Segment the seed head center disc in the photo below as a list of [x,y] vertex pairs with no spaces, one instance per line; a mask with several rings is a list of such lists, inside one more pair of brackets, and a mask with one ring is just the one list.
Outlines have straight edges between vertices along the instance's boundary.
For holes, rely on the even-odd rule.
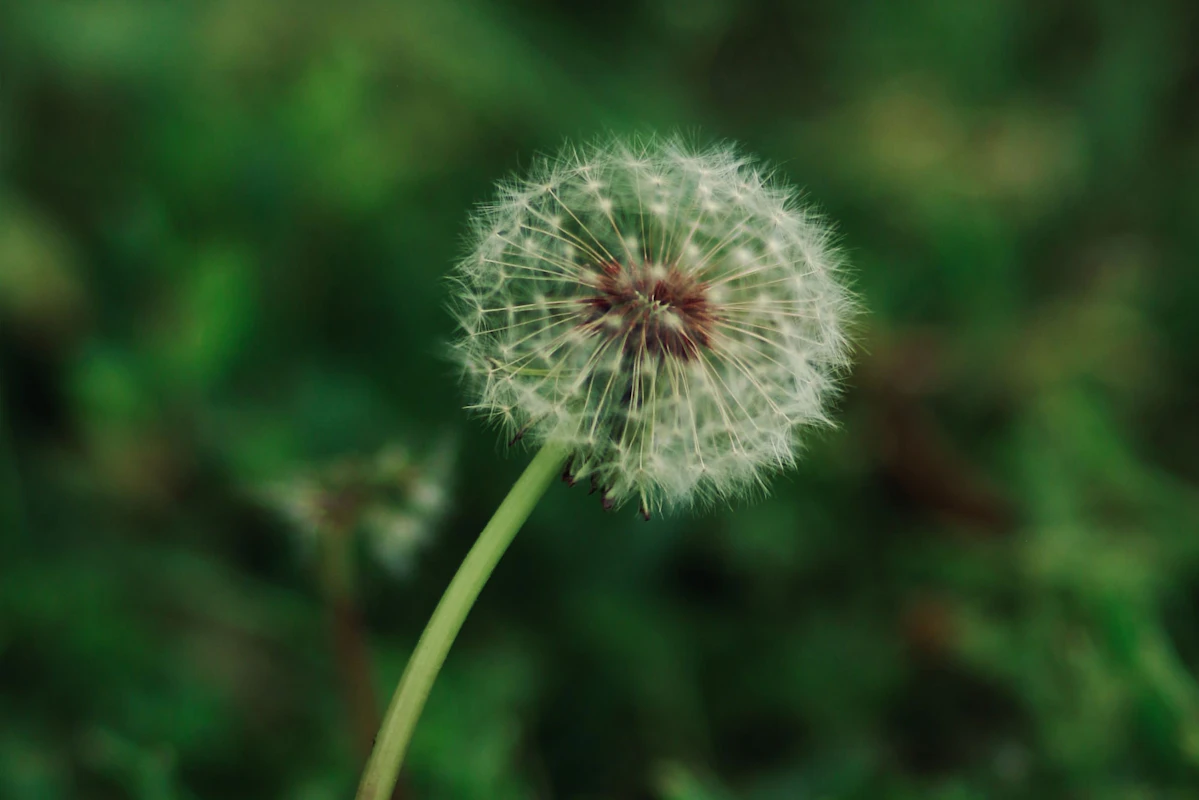
[[612,260],[593,267],[592,287],[596,293],[581,300],[589,310],[583,327],[590,332],[620,340],[626,353],[674,357],[685,361],[698,357],[701,347],[709,347],[714,319],[707,284],[673,265],[664,265],[645,260],[622,262]]

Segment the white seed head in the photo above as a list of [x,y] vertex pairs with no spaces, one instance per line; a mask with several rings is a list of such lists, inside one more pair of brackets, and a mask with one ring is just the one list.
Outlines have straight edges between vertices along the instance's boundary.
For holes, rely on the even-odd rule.
[[419,550],[426,544],[447,509],[457,449],[456,439],[443,435],[434,446],[417,455],[404,445],[392,444],[371,457],[347,457],[270,484],[256,493],[261,502],[281,515],[298,535],[305,549],[313,552],[323,536],[347,536],[362,532],[372,554],[396,576],[409,573]]
[[839,262],[823,222],[799,203],[796,191],[768,179],[762,169],[727,145],[697,150],[678,138],[631,141],[611,140],[536,160],[528,176],[501,184],[498,199],[473,217],[470,253],[456,270],[454,311],[462,332],[454,347],[473,401],[470,407],[500,424],[515,438],[566,444],[573,451],[565,479],[590,481],[608,508],[634,498],[645,515],[658,508],[729,497],[764,483],[765,475],[795,462],[800,427],[828,422],[824,406],[849,355],[844,327],[852,304],[837,275]]

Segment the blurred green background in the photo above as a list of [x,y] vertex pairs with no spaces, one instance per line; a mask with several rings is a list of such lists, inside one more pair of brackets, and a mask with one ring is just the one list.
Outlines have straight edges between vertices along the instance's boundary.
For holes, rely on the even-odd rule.
[[[837,222],[864,307],[859,360],[840,405],[841,428],[813,440],[801,470],[776,481],[769,500],[643,524],[632,508],[608,515],[580,488],[554,487],[509,552],[465,627],[430,701],[398,797],[451,799],[840,800],[844,798],[1183,798],[1199,790],[1199,9],[1186,0],[945,0],[804,2],[716,0],[345,2],[9,0],[0,12],[0,798],[350,798],[362,761],[362,720],[387,694],[456,564],[528,458],[466,415],[441,343],[451,334],[443,278],[459,253],[468,210],[536,152],[604,131],[689,131],[700,141],[729,137],[775,163]],[[398,570],[356,536],[348,562],[263,502],[261,486],[295,486],[301,507],[315,490],[291,477],[346,463],[398,444],[425,453],[448,437],[457,447],[444,511],[413,537]]]

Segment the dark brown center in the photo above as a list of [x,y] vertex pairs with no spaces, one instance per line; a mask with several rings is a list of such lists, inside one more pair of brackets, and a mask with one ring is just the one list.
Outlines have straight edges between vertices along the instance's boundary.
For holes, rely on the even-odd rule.
[[696,358],[700,347],[709,347],[714,319],[706,284],[672,266],[659,265],[648,262],[622,263],[611,261],[599,265],[591,285],[596,293],[581,300],[588,310],[585,326],[588,331],[621,339],[625,352],[631,354],[642,353],[661,357],[668,355],[684,360]]

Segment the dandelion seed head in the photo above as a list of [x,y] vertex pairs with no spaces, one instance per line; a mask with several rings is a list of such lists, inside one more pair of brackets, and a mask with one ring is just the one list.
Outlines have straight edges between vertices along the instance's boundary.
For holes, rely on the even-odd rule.
[[608,508],[635,501],[646,516],[661,508],[727,498],[763,486],[767,475],[794,463],[803,428],[828,423],[826,406],[849,356],[844,324],[853,305],[838,276],[840,262],[825,223],[799,202],[797,192],[772,180],[731,146],[696,149],[678,138],[611,140],[537,159],[527,177],[503,183],[497,200],[474,215],[471,253],[456,270],[454,311],[461,330],[454,347],[475,409],[524,441],[564,443],[573,452],[564,477],[570,482],[588,481]]
[[457,451],[456,438],[444,434],[434,445],[418,455],[399,443],[390,445],[371,457],[346,457],[269,484],[255,493],[263,504],[277,513],[291,526],[304,549],[316,554],[320,538],[349,536],[361,532],[375,558],[394,575],[408,575],[418,553],[428,541],[449,506],[449,490]]

